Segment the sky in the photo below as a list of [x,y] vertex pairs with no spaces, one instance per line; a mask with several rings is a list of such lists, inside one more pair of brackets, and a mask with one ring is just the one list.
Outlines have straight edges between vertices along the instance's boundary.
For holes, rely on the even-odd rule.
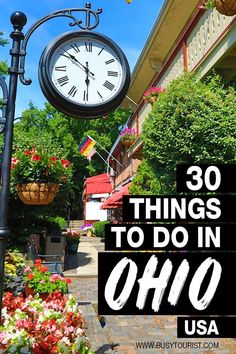
[[[119,45],[124,52],[129,62],[132,71],[139,57],[160,10],[163,0],[134,0],[130,5],[124,0],[95,0],[91,1],[92,9],[96,10],[100,7],[104,10],[100,16],[100,25],[94,30],[109,37]],[[16,112],[15,117],[20,117],[25,109],[27,109],[30,101],[39,108],[43,108],[44,104],[46,100],[41,91],[38,81],[38,65],[41,54],[51,40],[62,33],[77,29],[74,27],[69,27],[69,18],[57,18],[46,22],[35,31],[28,43],[25,70],[26,70],[25,77],[30,77],[33,81],[30,86],[24,86],[19,81],[16,105]],[[11,40],[9,36],[12,30],[12,26],[10,22],[10,17],[13,12],[17,10],[25,13],[28,20],[23,30],[24,34],[38,19],[55,11],[68,8],[81,8],[85,7],[86,1],[74,0],[67,1],[63,0],[10,0],[0,0],[1,11],[0,18],[0,31],[4,32],[3,38],[9,38],[10,44],[5,47],[0,47],[0,60],[7,60],[10,64],[10,57],[9,52],[11,44]],[[83,13],[74,13],[77,17],[82,19]]]

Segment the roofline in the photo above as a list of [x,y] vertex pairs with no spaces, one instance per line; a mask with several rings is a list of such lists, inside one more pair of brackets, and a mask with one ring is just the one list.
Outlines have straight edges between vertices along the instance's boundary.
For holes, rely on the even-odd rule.
[[168,2],[170,7],[171,5],[171,4],[174,0],[164,0],[164,1],[156,19],[152,27],[152,29],[147,38],[145,42],[145,44],[140,54],[138,59],[132,72],[132,77],[130,86],[132,86],[132,82],[133,82],[135,77],[139,70],[138,70],[144,59],[146,57],[145,52],[146,52],[150,49],[152,40],[152,39],[157,31],[158,33],[159,28],[161,24],[160,21],[163,15],[164,15],[164,11],[168,8],[167,7]]

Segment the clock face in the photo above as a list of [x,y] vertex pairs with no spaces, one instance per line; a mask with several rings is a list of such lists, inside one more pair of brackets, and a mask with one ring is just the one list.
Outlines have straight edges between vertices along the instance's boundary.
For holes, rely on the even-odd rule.
[[108,101],[114,96],[121,87],[123,72],[121,63],[114,50],[100,40],[91,37],[81,38],[78,36],[59,45],[51,57],[50,64],[50,74],[52,82],[60,93],[69,100],[83,104],[90,104],[95,105],[99,103]]
[[40,59],[39,72],[39,79],[42,90],[45,96],[52,105],[60,111],[66,114],[79,118],[97,118],[107,114],[119,106],[128,91],[130,80],[130,69],[126,57],[120,48],[110,39],[98,33],[85,31],[75,31],[63,34],[52,41],[45,49]]

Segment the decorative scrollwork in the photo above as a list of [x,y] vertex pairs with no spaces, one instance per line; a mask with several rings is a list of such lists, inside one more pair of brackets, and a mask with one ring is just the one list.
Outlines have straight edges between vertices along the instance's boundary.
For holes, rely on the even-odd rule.
[[[32,81],[30,78],[24,78],[25,68],[25,59],[27,44],[29,39],[35,30],[45,22],[51,19],[58,17],[66,17],[72,19],[72,22],[69,23],[70,26],[77,26],[83,30],[91,30],[97,27],[99,23],[99,16],[102,12],[102,9],[100,7],[97,11],[91,10],[91,4],[86,2],[85,8],[75,8],[58,10],[44,17],[43,17],[33,24],[27,32],[21,46],[20,70],[20,74],[19,77],[22,84],[26,85],[30,85]],[[85,22],[83,25],[83,20],[78,19],[72,14],[75,12],[85,12]]]
[[6,111],[8,96],[8,89],[5,81],[1,74],[0,77],[0,86],[2,90],[2,102],[1,100],[2,106],[1,113],[2,113],[0,117],[0,134],[4,132],[6,121]]

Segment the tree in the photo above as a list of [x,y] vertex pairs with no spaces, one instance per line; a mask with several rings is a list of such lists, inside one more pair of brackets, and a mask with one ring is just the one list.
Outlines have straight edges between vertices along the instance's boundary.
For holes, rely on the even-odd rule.
[[[0,61],[0,74],[4,76],[6,76],[8,72],[8,66],[6,61]],[[4,46],[8,44],[9,43],[7,39],[4,39],[2,38],[3,32],[0,31],[0,46]]]
[[[143,131],[144,153],[147,163],[153,170],[157,181],[160,185],[160,193],[175,193],[175,170],[176,164],[183,163],[191,164],[196,163],[236,163],[236,98],[235,89],[232,87],[225,88],[221,83],[220,77],[214,75],[206,80],[201,82],[196,76],[186,74],[172,82],[168,87],[165,93],[160,94],[159,98],[145,122]],[[138,178],[139,172],[136,177]]]
[[[95,120],[77,120],[60,113],[49,104],[45,104],[45,108],[41,110],[37,109],[31,102],[29,108],[22,113],[23,117],[20,122],[15,125],[14,136],[14,149],[26,149],[33,146],[40,146],[48,150],[52,153],[61,156],[66,159],[70,160],[74,168],[72,182],[68,187],[66,193],[58,197],[51,207],[44,208],[48,214],[56,214],[66,216],[70,212],[75,217],[81,216],[82,208],[82,199],[83,185],[86,177],[106,171],[106,165],[96,154],[90,163],[82,156],[78,150],[78,145],[86,135],[90,135],[108,151],[115,141],[119,132],[120,127],[125,123],[130,113],[129,111],[119,109],[109,115],[108,117]],[[106,154],[101,149],[100,153],[106,158]]]

